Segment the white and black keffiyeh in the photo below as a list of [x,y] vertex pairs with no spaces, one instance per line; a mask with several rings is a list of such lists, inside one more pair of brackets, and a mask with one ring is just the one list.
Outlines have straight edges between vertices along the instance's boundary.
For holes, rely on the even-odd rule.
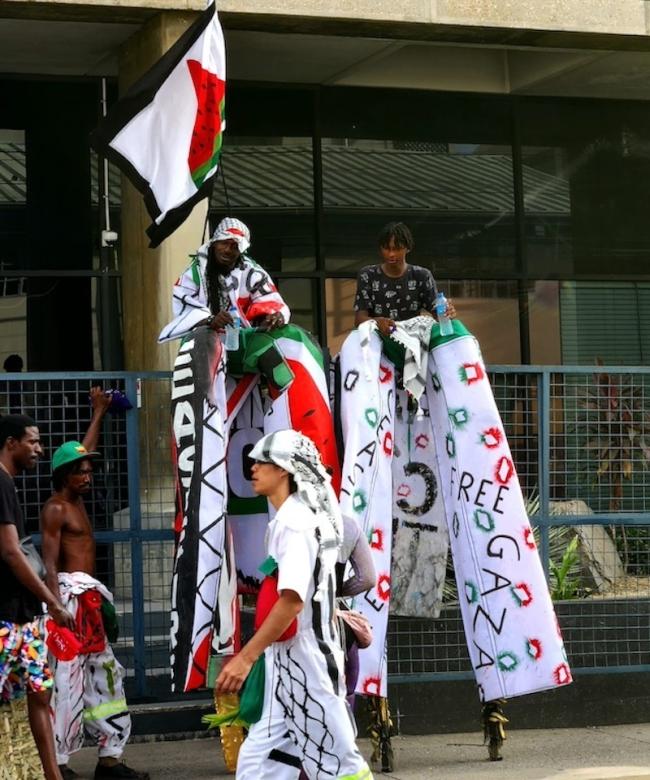
[[[319,517],[325,516],[327,523],[320,523],[320,554],[328,565],[323,568],[324,572],[330,570],[336,562],[343,535],[343,525],[339,504],[331,484],[331,478],[323,464],[316,446],[308,437],[294,430],[285,429],[268,434],[259,440],[250,453],[250,457],[256,461],[272,463],[292,474],[296,484],[298,497]],[[328,584],[321,578],[315,598],[321,600]]]

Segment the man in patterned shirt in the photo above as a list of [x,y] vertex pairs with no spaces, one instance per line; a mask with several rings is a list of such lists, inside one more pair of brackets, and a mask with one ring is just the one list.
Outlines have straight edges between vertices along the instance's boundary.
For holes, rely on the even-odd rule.
[[[402,222],[390,222],[382,228],[378,238],[378,243],[382,262],[376,265],[366,266],[359,271],[354,305],[356,326],[369,319],[375,320],[381,333],[387,337],[397,321],[406,320],[424,313],[432,315],[435,308],[436,288],[432,273],[425,268],[407,263],[406,256],[413,249],[414,243],[410,229]],[[448,317],[455,317],[456,313],[453,304],[449,303],[447,313]]]

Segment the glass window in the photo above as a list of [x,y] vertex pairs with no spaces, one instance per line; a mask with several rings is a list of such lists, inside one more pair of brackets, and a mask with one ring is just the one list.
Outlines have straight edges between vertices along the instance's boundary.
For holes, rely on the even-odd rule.
[[447,272],[469,271],[478,272],[511,271],[515,265],[513,171],[510,147],[459,143],[410,143],[364,139],[341,139],[325,138],[322,144],[324,227],[326,268],[332,271],[356,270],[365,264],[377,262],[376,236],[387,221],[398,220],[406,222],[413,232],[416,246],[412,258],[415,263]]
[[[315,269],[316,263],[313,157],[313,91],[276,86],[269,88],[238,86],[229,91],[227,97],[228,128],[225,135],[220,171],[214,187],[210,208],[212,225],[226,215],[239,217],[251,228],[252,238],[251,255],[270,271],[300,272]],[[282,110],[277,107],[281,100]]]
[[447,297],[453,299],[459,318],[478,339],[485,362],[489,364],[521,364],[518,291],[516,281],[495,280],[467,281],[438,281],[439,288],[445,291]]
[[602,102],[532,100],[520,103],[524,199],[525,203],[525,243],[529,270],[535,274],[560,274],[568,276],[647,274],[650,256],[650,221],[647,217],[647,204],[650,199],[650,120],[645,107],[621,102],[605,110]]
[[350,279],[331,279],[326,280],[326,308],[327,330],[327,344],[331,355],[337,355],[343,342],[354,326],[355,313],[353,307],[356,290],[356,280]]
[[499,99],[410,91],[340,89],[323,91],[322,109],[323,247],[327,271],[350,271],[377,260],[376,235],[387,221],[402,220],[412,228],[416,245],[412,262],[447,273],[512,271],[516,264],[514,217],[514,191],[509,112],[509,105]]
[[313,282],[309,279],[279,279],[278,288],[291,311],[291,321],[313,334],[318,335],[318,325],[314,303]]
[[[493,364],[520,364],[519,324],[517,283],[509,281],[470,281],[446,280],[439,282],[439,286],[454,302],[460,319],[478,339],[486,362]],[[326,301],[328,346],[332,355],[336,354],[354,324],[353,302],[356,290],[356,280],[346,279],[328,279],[326,286]]]
[[557,281],[549,280],[539,280],[530,283],[528,289],[528,311],[529,319],[530,359],[532,364],[551,365],[561,365],[562,359],[559,300],[560,292],[560,285]]
[[606,365],[646,365],[650,360],[650,283],[563,282],[560,287],[561,342],[563,364],[593,364],[598,358]]
[[256,138],[231,138],[224,148],[221,167],[210,204],[213,225],[225,216],[235,216],[241,219],[250,227],[252,236],[251,255],[270,271],[306,271],[315,269],[313,158],[313,146],[311,137],[288,138],[282,137]]

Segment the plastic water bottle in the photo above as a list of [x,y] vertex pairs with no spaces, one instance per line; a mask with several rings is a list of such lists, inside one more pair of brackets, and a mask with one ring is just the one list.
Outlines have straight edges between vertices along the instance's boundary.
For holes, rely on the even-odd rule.
[[239,348],[241,321],[237,308],[232,304],[228,311],[232,319],[232,324],[225,325],[225,348],[229,351],[235,351]]
[[446,314],[448,303],[443,291],[438,291],[436,299],[435,310],[440,328],[440,332],[442,336],[446,336],[453,335],[454,332],[453,325],[450,319]]

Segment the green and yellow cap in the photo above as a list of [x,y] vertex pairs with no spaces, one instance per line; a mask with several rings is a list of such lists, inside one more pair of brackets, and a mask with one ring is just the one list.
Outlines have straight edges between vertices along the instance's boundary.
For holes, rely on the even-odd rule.
[[89,452],[80,441],[67,441],[54,452],[52,459],[52,470],[55,471],[62,466],[81,459],[87,458],[91,458],[99,456],[99,452]]

